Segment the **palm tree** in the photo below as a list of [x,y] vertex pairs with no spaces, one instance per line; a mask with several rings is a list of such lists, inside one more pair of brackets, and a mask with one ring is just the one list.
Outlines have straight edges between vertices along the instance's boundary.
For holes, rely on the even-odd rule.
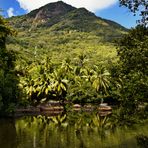
[[87,60],[86,57],[87,57],[86,54],[80,54],[77,59],[77,62],[75,67],[74,70],[75,75],[81,76],[82,74],[83,69],[85,69],[85,64]]
[[62,68],[64,72],[67,73],[71,72],[73,69],[73,68],[70,64],[71,60],[68,58],[66,59],[62,62],[61,70]]
[[63,103],[64,101],[64,99],[66,95],[67,91],[67,85],[68,81],[69,80],[65,79],[63,71],[60,69],[58,70],[53,72],[51,76],[52,77],[51,80],[51,85],[53,92],[54,90],[55,96],[56,98],[61,100],[61,98]]
[[[45,62],[42,64],[36,63],[32,63],[29,67],[28,65],[25,76],[21,78],[21,83],[22,87],[26,90],[26,94],[27,94],[29,99],[31,100],[34,105],[38,105],[37,104],[45,101],[45,102],[49,100],[51,96],[51,90],[52,92],[51,83],[51,79],[50,66],[46,65],[49,63]],[[47,62],[47,59],[46,60]]]
[[82,76],[81,77],[85,79],[87,81],[91,82],[91,79],[94,72],[94,70],[87,67],[85,69],[84,67],[81,71]]
[[86,54],[80,54],[78,57],[78,65],[81,67],[83,67],[86,61]]
[[101,96],[104,97],[106,94],[107,96],[109,91],[110,85],[110,75],[108,71],[104,68],[100,68],[100,70],[98,66],[93,67],[95,68],[94,72],[91,78],[92,84],[92,85]]

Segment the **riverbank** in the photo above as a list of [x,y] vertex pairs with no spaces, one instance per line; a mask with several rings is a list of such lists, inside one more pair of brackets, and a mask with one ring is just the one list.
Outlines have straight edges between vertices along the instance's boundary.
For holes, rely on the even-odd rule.
[[[55,103],[46,104],[42,104],[36,107],[31,106],[24,108],[17,108],[14,113],[15,118],[16,117],[20,116],[37,115],[42,115],[55,116],[63,113],[64,112],[64,108],[61,104],[57,102],[58,103],[53,102]],[[101,115],[99,116],[104,116],[108,115],[112,113],[112,107],[107,105],[107,104],[96,105],[88,104],[87,104],[83,106],[79,104],[76,104],[70,105],[67,104],[65,105],[68,111],[73,112],[71,111],[78,112],[76,111],[81,112],[90,112],[95,111],[99,113]]]

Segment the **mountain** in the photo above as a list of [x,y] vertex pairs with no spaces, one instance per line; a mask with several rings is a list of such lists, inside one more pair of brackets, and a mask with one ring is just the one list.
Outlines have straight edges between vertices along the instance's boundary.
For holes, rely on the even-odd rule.
[[10,50],[14,50],[18,52],[20,56],[20,59],[31,60],[35,57],[39,57],[40,58],[44,56],[44,55],[48,55],[52,58],[59,61],[66,57],[74,58],[74,56],[82,52],[89,53],[89,55],[92,59],[92,61],[97,59],[99,56],[99,60],[107,60],[116,57],[116,50],[112,40],[119,38],[128,31],[127,29],[115,22],[98,17],[94,13],[90,12],[84,8],[76,8],[65,3],[60,1],[54,3],[50,3],[25,15],[20,16],[16,16],[8,19],[11,25],[16,29],[18,33],[17,37],[9,38],[8,43],[8,47]]
[[69,12],[77,8],[75,8],[61,1],[59,1],[55,3],[50,3],[38,9],[32,11],[26,15],[25,15],[18,17],[13,17],[11,23],[17,28],[21,28],[25,29],[30,27],[34,25],[37,26],[47,26],[49,27],[55,24],[60,21],[60,17],[68,13]]
[[65,30],[76,30],[84,32],[94,32],[98,35],[106,33],[105,34],[109,31],[111,31],[111,36],[120,36],[122,31],[127,31],[125,30],[127,29],[120,25],[115,22],[98,17],[84,8],[80,8],[78,9],[71,6],[61,1],[57,1],[59,2],[48,4],[38,9],[32,11],[26,15],[25,15],[18,17],[13,17],[10,19],[13,26],[19,29],[35,29],[41,27],[48,27],[46,28],[52,27],[53,32],[54,31]]

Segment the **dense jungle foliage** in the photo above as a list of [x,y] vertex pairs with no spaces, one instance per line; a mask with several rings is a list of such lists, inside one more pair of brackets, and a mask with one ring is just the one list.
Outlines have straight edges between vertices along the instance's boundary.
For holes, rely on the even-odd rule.
[[18,82],[19,82],[15,73],[15,62],[14,64],[15,59],[15,55],[13,51],[7,51],[6,48],[6,44],[5,44],[7,36],[15,34],[14,30],[13,30],[9,27],[7,22],[0,16],[0,112],[4,112],[3,111],[7,112],[11,112],[11,109],[14,109],[14,107],[18,101],[17,100],[17,86]]
[[[0,63],[0,76],[0,108],[1,112],[13,111],[20,106],[37,105],[41,103],[46,103],[51,100],[57,100],[64,104],[65,101],[76,103],[84,104],[89,102],[94,103],[107,102],[113,105],[118,105],[119,110],[119,114],[116,115],[123,120],[129,117],[124,115],[136,115],[141,113],[143,118],[147,117],[148,103],[147,99],[148,97],[148,62],[148,31],[146,26],[140,25],[133,29],[131,29],[127,34],[127,29],[111,21],[98,18],[93,14],[84,9],[77,9],[59,2],[51,6],[56,10],[56,5],[61,5],[68,8],[58,15],[53,17],[46,16],[48,8],[51,4],[36,10],[24,16],[16,17],[9,19],[11,25],[18,30],[18,34],[16,37],[7,36],[14,34],[4,19],[0,16]],[[116,39],[119,41],[112,42]],[[40,15],[41,11],[44,15]],[[52,20],[53,24],[49,24]],[[6,42],[7,44],[7,51],[6,48]]]

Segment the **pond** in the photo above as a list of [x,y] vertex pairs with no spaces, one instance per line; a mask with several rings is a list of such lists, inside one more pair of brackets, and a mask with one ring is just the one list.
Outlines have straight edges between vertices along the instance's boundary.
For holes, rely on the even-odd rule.
[[142,125],[137,125],[131,128],[126,127],[119,127],[113,128],[113,125],[109,118],[110,117],[101,117],[97,114],[87,113],[69,113],[71,114],[66,114],[54,116],[40,116],[42,115],[34,116],[30,116],[22,117],[14,119],[0,119],[0,148],[120,148],[131,148],[146,147],[148,132],[148,124]]

